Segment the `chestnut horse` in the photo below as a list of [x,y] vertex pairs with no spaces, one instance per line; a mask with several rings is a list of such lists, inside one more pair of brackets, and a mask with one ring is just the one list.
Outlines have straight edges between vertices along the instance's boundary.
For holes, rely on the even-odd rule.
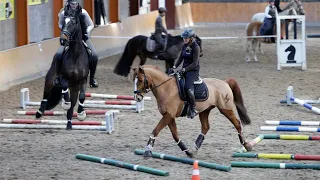
[[[194,155],[200,147],[209,129],[209,124],[208,117],[211,110],[216,107],[219,109],[220,113],[224,115],[233,124],[237,131],[240,142],[246,149],[248,151],[252,150],[251,144],[246,141],[243,135],[243,129],[242,125],[247,125],[251,123],[251,121],[247,113],[246,107],[244,106],[243,99],[240,88],[235,79],[231,78],[226,79],[225,81],[213,78],[203,78],[202,87],[206,86],[206,92],[207,96],[205,100],[198,100],[196,95],[196,108],[199,113],[199,117],[201,124],[201,133],[196,140],[192,151],[188,149],[179,137],[175,120],[175,118],[185,116],[182,114],[185,105],[185,101],[181,99],[181,94],[180,90],[181,88],[178,84],[177,79],[179,73],[168,75],[163,72],[155,66],[149,65],[145,65],[138,68],[131,68],[134,72],[134,77],[137,78],[136,83],[137,91],[134,92],[137,101],[141,101],[147,92],[152,91],[157,101],[159,112],[163,115],[160,121],[153,131],[145,148],[144,156],[148,157],[152,156],[152,150],[154,145],[155,139],[159,134],[162,129],[166,126],[170,128],[173,138],[182,151],[184,151],[190,158]],[[237,109],[240,121],[236,116],[233,110],[234,106]],[[195,84],[195,93],[197,88]]]

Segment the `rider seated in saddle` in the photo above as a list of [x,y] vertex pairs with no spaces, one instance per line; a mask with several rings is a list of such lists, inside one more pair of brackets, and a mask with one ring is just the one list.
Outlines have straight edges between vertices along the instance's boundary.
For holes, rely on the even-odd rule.
[[[64,9],[59,12],[59,27],[62,31],[65,16],[75,16],[75,12],[77,11],[81,11],[79,19],[80,19],[81,27],[83,35],[83,40],[88,46],[91,51],[92,55],[89,60],[90,78],[90,87],[98,87],[98,84],[94,77],[98,60],[98,57],[94,46],[92,42],[89,37],[89,35],[94,26],[93,22],[86,10],[82,8],[79,4],[78,0],[68,0],[68,1],[65,5]],[[65,42],[62,40],[60,40],[60,47],[59,47],[57,52],[54,57],[54,60],[56,63],[57,76],[54,83],[56,85],[60,85],[61,68],[62,64],[62,59],[65,48]]]
[[[167,11],[168,10],[164,7],[161,7],[158,9],[159,15],[156,20],[155,24],[155,28],[154,37],[157,44],[161,46],[161,50],[157,49],[157,52],[155,53],[160,53],[164,51],[165,51],[166,46],[164,41],[162,37],[162,33],[166,33],[164,34],[168,35],[168,33],[166,29],[163,25],[163,21],[162,19]],[[157,58],[157,56],[154,57]]]
[[[273,35],[274,27],[276,21],[276,17],[277,9],[274,4],[275,2],[275,0],[269,0],[269,4],[265,9],[264,29],[264,35]],[[275,43],[275,38],[273,37],[271,37],[271,42]],[[267,38],[266,39],[267,41]]]
[[199,64],[200,48],[195,39],[195,32],[191,29],[186,29],[182,34],[181,36],[184,40],[184,45],[182,46],[182,50],[180,56],[178,60],[173,67],[173,69],[176,69],[181,63],[183,60],[183,67],[181,71],[184,72],[185,76],[185,85],[184,89],[186,94],[187,100],[190,106],[190,114],[189,118],[193,119],[198,113],[195,108],[194,84],[195,80],[199,77],[200,66]]

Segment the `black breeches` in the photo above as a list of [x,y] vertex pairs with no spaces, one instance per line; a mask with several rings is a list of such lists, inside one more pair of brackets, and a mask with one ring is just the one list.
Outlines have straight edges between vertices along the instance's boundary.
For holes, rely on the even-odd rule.
[[194,88],[194,84],[193,86],[195,80],[197,79],[199,75],[199,71],[188,71],[190,72],[186,72],[185,77],[185,86],[184,88],[186,92],[188,89],[192,89],[192,92]]
[[164,43],[165,43],[163,39],[162,38],[162,34],[160,33],[155,33],[154,36],[156,42],[162,46],[163,49],[165,45]]
[[94,78],[94,76],[95,74],[98,61],[98,58],[96,50],[91,40],[92,39],[88,39],[86,42],[89,48],[92,52],[92,56],[89,61],[90,74],[90,78]]

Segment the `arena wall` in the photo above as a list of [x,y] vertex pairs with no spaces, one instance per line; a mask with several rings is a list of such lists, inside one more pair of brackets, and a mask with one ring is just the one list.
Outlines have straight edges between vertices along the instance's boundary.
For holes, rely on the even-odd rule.
[[[260,12],[264,12],[265,6],[266,8],[267,3],[255,3],[245,2],[247,3],[233,2],[224,3],[218,2],[191,2],[191,7],[193,20],[195,23],[224,22],[249,22],[254,14]],[[320,16],[320,3],[312,2],[304,2],[303,4],[306,14],[306,22],[319,22]],[[284,7],[286,3],[282,2],[280,7]]]
[[[0,52],[0,90],[6,90],[12,86],[44,76],[51,65],[52,59],[58,48],[59,44],[58,38],[48,40],[27,45]],[[106,26],[95,28],[90,36],[113,36],[132,37],[139,34],[149,36],[154,30],[154,22],[158,14],[156,10],[149,13],[130,17],[122,20],[122,23],[113,23]],[[110,39],[102,38],[92,38],[93,43],[95,46],[100,59],[107,56],[121,52],[128,40],[128,38],[124,39],[114,38]]]

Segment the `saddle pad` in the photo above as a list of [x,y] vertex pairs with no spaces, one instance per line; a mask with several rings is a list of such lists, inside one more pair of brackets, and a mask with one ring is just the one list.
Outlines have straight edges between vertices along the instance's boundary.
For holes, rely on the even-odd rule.
[[147,40],[146,47],[147,51],[152,52],[154,52],[156,48],[156,44],[157,45],[154,39],[153,41],[149,36]]
[[[200,84],[194,84],[194,93],[196,101],[203,101],[207,100],[209,95],[207,85],[203,82]],[[179,78],[177,74],[176,76],[177,82],[179,93],[179,97],[180,95],[181,100],[186,101],[186,97],[184,89],[185,81],[185,79],[183,78]]]

